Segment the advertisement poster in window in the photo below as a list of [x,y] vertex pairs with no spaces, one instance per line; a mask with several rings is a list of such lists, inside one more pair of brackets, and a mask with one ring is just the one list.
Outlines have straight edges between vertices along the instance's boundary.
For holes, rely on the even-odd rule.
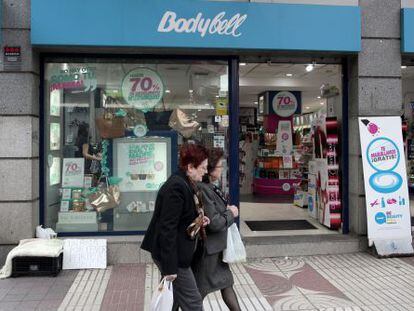
[[123,79],[121,88],[123,97],[127,102],[130,105],[136,109],[146,111],[152,109],[160,102],[164,95],[164,91],[165,91],[163,82],[159,74],[154,70],[147,68],[135,68],[127,73]]
[[412,253],[411,221],[405,159],[402,135],[401,117],[360,117],[359,122],[361,149],[363,166],[367,215],[368,235],[369,245],[375,244],[379,254],[402,253]]
[[50,150],[60,150],[60,124],[58,123],[51,123],[50,126]]
[[114,163],[117,167],[116,171],[118,176],[122,178],[120,185],[120,191],[123,192],[150,191],[157,191],[163,183],[167,180],[167,144],[163,142],[131,142],[129,143],[119,143],[117,149],[117,163]]
[[59,90],[55,90],[50,92],[50,115],[53,116],[59,117],[60,115],[60,109],[61,95],[61,91]]
[[52,161],[52,164],[49,169],[49,182],[50,186],[52,186],[60,183],[60,177],[61,177],[60,173],[61,169],[60,164],[61,164],[60,159],[59,157],[53,157],[51,163]]
[[67,187],[72,187],[83,188],[84,184],[84,174],[85,158],[64,158],[63,162],[62,175],[62,187],[66,188]]

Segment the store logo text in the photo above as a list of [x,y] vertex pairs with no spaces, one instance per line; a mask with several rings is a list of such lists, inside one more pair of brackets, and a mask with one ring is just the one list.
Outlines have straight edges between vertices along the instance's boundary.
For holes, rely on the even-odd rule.
[[199,33],[202,38],[207,34],[229,35],[234,37],[238,37],[242,35],[238,30],[247,18],[247,14],[242,15],[240,14],[236,14],[232,17],[228,19],[225,18],[226,12],[220,12],[213,18],[205,18],[202,13],[198,13],[195,18],[177,18],[177,14],[171,10],[164,13],[158,27],[158,32],[171,32],[173,31],[177,33]]

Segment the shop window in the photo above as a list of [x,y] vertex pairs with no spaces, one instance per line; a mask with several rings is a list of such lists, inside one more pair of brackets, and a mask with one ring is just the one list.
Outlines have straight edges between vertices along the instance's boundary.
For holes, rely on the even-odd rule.
[[[108,232],[145,231],[153,214],[157,191],[171,174],[177,170],[179,146],[185,142],[200,142],[209,147],[222,147],[226,154],[227,131],[229,125],[227,61],[173,61],[157,60],[146,61],[89,59],[75,60],[50,59],[45,64],[44,90],[45,94],[44,107],[44,191],[43,195],[45,224],[60,233],[71,232]],[[223,170],[222,187],[227,187],[227,170]]]

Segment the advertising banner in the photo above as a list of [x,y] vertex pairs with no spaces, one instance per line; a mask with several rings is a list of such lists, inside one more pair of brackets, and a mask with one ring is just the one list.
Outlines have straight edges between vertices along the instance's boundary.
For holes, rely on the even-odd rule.
[[167,144],[164,142],[139,142],[134,141],[130,142],[120,143],[117,149],[117,163],[115,163],[118,176],[123,178],[119,186],[121,191],[122,192],[149,191],[157,191],[162,184],[167,180]]
[[282,120],[284,121],[279,121],[278,126],[276,150],[283,155],[291,155],[293,150],[292,132],[292,128],[291,121],[289,120]]
[[164,93],[164,85],[162,80],[158,73],[148,68],[135,68],[126,74],[122,82],[122,95],[129,105],[137,109],[146,111],[151,109],[159,103],[163,97]]
[[375,245],[379,255],[401,254],[412,253],[411,223],[405,159],[402,135],[402,125],[400,117],[360,117],[359,122],[361,149],[363,164],[367,214],[368,236],[370,246]]

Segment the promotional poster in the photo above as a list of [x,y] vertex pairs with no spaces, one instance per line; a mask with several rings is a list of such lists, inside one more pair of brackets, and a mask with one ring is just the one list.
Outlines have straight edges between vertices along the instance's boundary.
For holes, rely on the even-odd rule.
[[[402,125],[400,117],[360,117],[359,122],[361,149],[363,163],[367,216],[368,233],[369,245],[376,244],[382,240],[406,240],[411,246],[411,222],[409,204],[409,196],[407,182],[406,167],[402,134]],[[392,243],[396,253],[401,253],[400,246],[396,243]]]

